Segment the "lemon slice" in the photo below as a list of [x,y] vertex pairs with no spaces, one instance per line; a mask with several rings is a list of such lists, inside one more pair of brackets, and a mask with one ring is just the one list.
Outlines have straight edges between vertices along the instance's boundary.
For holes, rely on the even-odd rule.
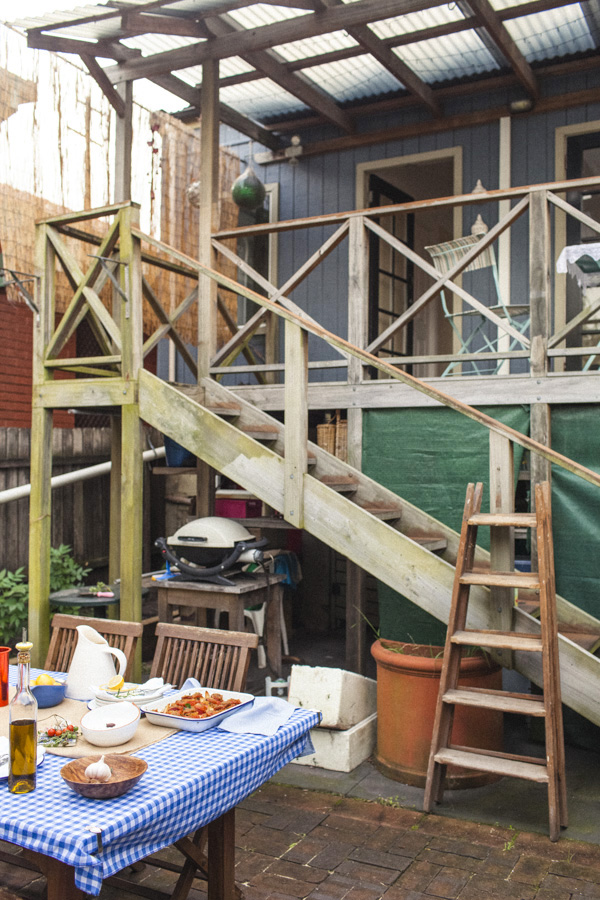
[[123,687],[124,683],[124,677],[122,676],[115,675],[105,684],[101,686],[103,689],[111,691],[119,691]]
[[53,685],[57,683],[50,675],[46,674],[40,674],[37,678],[33,683],[35,685]]

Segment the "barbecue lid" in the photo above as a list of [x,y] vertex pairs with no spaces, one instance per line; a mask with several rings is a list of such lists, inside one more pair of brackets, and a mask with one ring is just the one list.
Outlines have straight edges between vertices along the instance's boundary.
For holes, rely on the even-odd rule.
[[175,534],[167,539],[168,545],[172,547],[183,547],[196,546],[210,548],[232,548],[241,541],[255,541],[256,539],[243,525],[230,519],[216,516],[200,518],[189,522],[179,528]]

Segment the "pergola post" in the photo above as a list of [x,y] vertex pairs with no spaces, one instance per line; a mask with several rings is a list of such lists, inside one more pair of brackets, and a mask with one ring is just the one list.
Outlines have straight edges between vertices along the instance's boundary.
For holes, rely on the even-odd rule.
[[[368,287],[369,239],[362,217],[351,218],[348,242],[349,263],[348,306],[348,340],[362,349],[368,344]],[[365,606],[366,572],[348,558],[346,568],[346,667],[352,671],[364,674],[366,665],[365,650]],[[347,440],[349,465],[362,471],[362,439],[363,417],[361,407],[347,409],[348,431]],[[359,384],[363,381],[363,365],[361,360],[351,356],[348,363],[348,383]]]
[[[548,341],[550,314],[550,223],[546,190],[534,190],[530,196],[529,223],[529,257],[530,261],[529,284],[531,320],[530,332],[531,344],[530,373],[532,378],[546,377],[548,373]],[[549,403],[533,403],[530,408],[530,436],[541,444],[550,446],[551,424],[551,413]],[[532,512],[535,508],[535,491],[536,485],[551,479],[551,465],[549,461],[535,453],[531,453],[530,464],[530,487]],[[532,569],[537,572],[537,533],[533,530],[531,540],[531,555]]]
[[36,225],[36,301],[40,313],[34,316],[32,376],[33,384],[30,465],[31,491],[29,509],[29,592],[28,635],[33,644],[32,661],[35,666],[43,666],[49,643],[49,602],[50,580],[52,444],[52,423],[53,411],[38,400],[38,392],[48,378],[44,363],[45,351],[53,331],[54,319],[54,288],[55,256],[52,246],[47,239],[45,224]]
[[[215,251],[212,246],[212,234],[218,230],[219,170],[219,60],[209,60],[203,64],[203,71],[201,95],[201,127],[200,150],[201,156],[200,179],[202,185],[199,212],[199,237],[198,260],[213,269],[217,268]],[[211,361],[217,350],[217,282],[200,275],[198,288],[198,382],[209,376]],[[201,460],[197,461],[197,477],[196,514],[200,517],[212,515],[214,511],[215,487],[215,474],[213,469]]]
[[[111,468],[110,481],[109,582],[113,582],[121,576],[121,497],[122,465],[121,448],[123,440],[121,416],[111,416]],[[114,168],[115,176],[113,196],[114,203],[131,199],[132,139],[133,81],[128,81],[115,87],[124,102],[124,115],[116,114],[116,130]],[[116,291],[113,294],[113,315],[119,323],[120,300]]]

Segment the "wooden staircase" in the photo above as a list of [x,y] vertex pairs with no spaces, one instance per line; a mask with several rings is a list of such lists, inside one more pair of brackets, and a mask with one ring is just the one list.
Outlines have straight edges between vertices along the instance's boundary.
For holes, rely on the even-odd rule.
[[[565,766],[554,578],[554,566],[549,483],[536,485],[536,514],[480,514],[483,484],[468,486],[462,525],[460,550],[457,562],[452,602],[438,696],[424,799],[424,811],[430,811],[433,803],[442,801],[447,765],[455,765],[501,775],[511,776],[546,784],[548,788],[550,839],[556,842],[561,828],[567,825]],[[457,704],[543,718],[545,722],[546,750],[544,757],[524,756],[452,745],[451,739],[454,711]],[[458,684],[462,648],[470,645],[541,654],[543,670],[543,691],[541,695],[462,688]],[[540,592],[540,633],[528,636],[506,631],[478,630],[467,627],[468,604],[471,587],[483,583],[492,586],[515,588],[523,586]],[[516,525],[538,529],[539,572],[525,573],[518,572],[474,571],[473,564],[479,526],[511,527]]]
[[[302,528],[440,620],[448,623],[459,534],[313,443],[308,442],[308,471],[303,477],[304,514]],[[283,424],[210,378],[199,384],[175,387],[142,370],[139,381],[139,416],[280,513],[284,513],[285,478],[284,467],[285,436]],[[571,641],[560,638],[560,645],[567,664],[563,666],[563,700],[570,706],[600,726],[600,661]],[[474,628],[490,628],[489,591],[482,576],[470,589],[470,613]],[[600,630],[600,622],[558,596],[557,601],[561,621],[579,628]],[[532,654],[515,652],[514,667],[537,685],[542,684],[542,670]],[[539,634],[539,621],[515,606],[513,630],[524,635]],[[475,553],[476,567],[489,568],[489,554],[478,546]]]

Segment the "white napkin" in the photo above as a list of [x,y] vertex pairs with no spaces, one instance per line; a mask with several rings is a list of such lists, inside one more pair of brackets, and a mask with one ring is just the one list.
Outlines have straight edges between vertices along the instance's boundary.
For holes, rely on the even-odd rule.
[[272,735],[276,733],[279,727],[287,722],[297,707],[280,697],[256,697],[253,705],[229,717],[220,724],[219,728],[228,732],[241,734],[245,733],[267,735]]

